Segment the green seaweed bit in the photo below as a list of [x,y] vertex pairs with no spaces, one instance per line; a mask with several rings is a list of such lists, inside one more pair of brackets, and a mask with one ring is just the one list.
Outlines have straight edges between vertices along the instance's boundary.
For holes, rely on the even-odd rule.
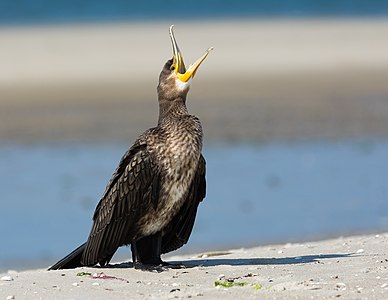
[[254,290],[259,290],[262,288],[261,284],[257,283],[254,283],[250,284],[247,282],[234,282],[226,281],[222,282],[218,281],[215,281],[214,284],[216,286],[221,286],[225,288],[229,288],[235,286],[243,286],[250,285],[256,289]]
[[79,276],[88,276],[93,275],[89,272],[80,272],[75,275]]
[[249,284],[246,282],[234,282],[226,281],[222,282],[218,281],[215,281],[214,285],[217,286],[221,286],[227,288],[235,286],[244,286]]

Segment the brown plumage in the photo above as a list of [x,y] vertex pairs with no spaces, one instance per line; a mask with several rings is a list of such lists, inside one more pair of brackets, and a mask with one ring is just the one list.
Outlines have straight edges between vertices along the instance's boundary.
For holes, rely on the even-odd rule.
[[174,57],[165,64],[160,75],[158,88],[159,114],[158,125],[144,132],[122,158],[94,212],[92,229],[86,242],[49,269],[73,268],[80,266],[106,265],[120,246],[131,245],[133,262],[137,266],[163,264],[160,255],[177,249],[187,243],[192,230],[199,204],[205,196],[205,161],[201,153],[202,147],[202,127],[198,118],[189,114],[185,103],[191,79],[195,73],[196,67],[186,82],[178,78],[182,71],[187,73],[183,64],[183,69],[176,57],[180,55],[171,27],[170,32],[174,47]]

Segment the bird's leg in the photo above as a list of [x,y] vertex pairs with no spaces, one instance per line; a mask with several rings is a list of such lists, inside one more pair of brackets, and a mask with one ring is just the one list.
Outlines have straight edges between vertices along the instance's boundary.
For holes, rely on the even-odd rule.
[[166,266],[169,265],[161,260],[161,247],[162,237],[160,233],[158,233],[153,235],[141,238],[142,239],[132,242],[131,246],[133,262],[134,268],[149,271],[155,271],[159,272],[167,270]]
[[132,260],[134,265],[139,262],[138,253],[136,242],[132,242],[131,244]]

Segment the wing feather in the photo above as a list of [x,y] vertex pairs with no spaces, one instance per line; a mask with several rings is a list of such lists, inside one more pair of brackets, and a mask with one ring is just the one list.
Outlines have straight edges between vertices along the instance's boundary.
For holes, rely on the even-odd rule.
[[130,233],[133,226],[139,218],[144,208],[150,205],[150,201],[158,201],[146,196],[152,194],[153,185],[159,184],[155,182],[159,177],[157,168],[147,150],[146,144],[137,143],[123,156],[106,189],[95,211],[93,218],[93,224],[82,259],[83,265],[93,265],[97,263],[104,265],[110,260],[117,248],[125,244],[129,244],[131,239]]

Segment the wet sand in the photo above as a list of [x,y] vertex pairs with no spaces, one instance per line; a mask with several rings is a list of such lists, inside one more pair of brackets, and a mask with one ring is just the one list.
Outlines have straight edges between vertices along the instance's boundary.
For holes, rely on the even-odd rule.
[[[184,269],[171,269],[158,274],[133,269],[130,263],[113,264],[113,268],[79,268],[71,270],[47,271],[45,269],[19,272],[9,271],[0,275],[0,299],[83,299],[87,298],[100,299],[167,299],[171,298],[228,299],[309,299],[313,298],[326,299],[384,299],[388,292],[388,257],[386,251],[388,244],[388,233],[376,234],[294,244],[273,245],[219,252],[200,253],[193,256],[181,256],[169,257],[167,261],[184,263],[188,267]],[[218,282],[225,285],[227,280],[244,286],[215,286]]]
[[[198,72],[193,82],[188,101],[189,110],[202,119],[206,140],[256,141],[273,139],[333,138],[366,136],[388,136],[388,86],[386,82],[388,71],[388,21],[382,20],[354,20],[246,21],[186,23],[175,24],[175,31],[187,64],[193,61],[209,46],[216,47]],[[155,23],[146,25],[139,23],[100,25],[82,25],[22,28],[1,28],[2,52],[0,63],[0,138],[3,142],[110,142],[132,140],[145,129],[155,124],[157,117],[156,87],[158,76],[163,64],[171,55],[171,47],[168,35],[168,23]]]

